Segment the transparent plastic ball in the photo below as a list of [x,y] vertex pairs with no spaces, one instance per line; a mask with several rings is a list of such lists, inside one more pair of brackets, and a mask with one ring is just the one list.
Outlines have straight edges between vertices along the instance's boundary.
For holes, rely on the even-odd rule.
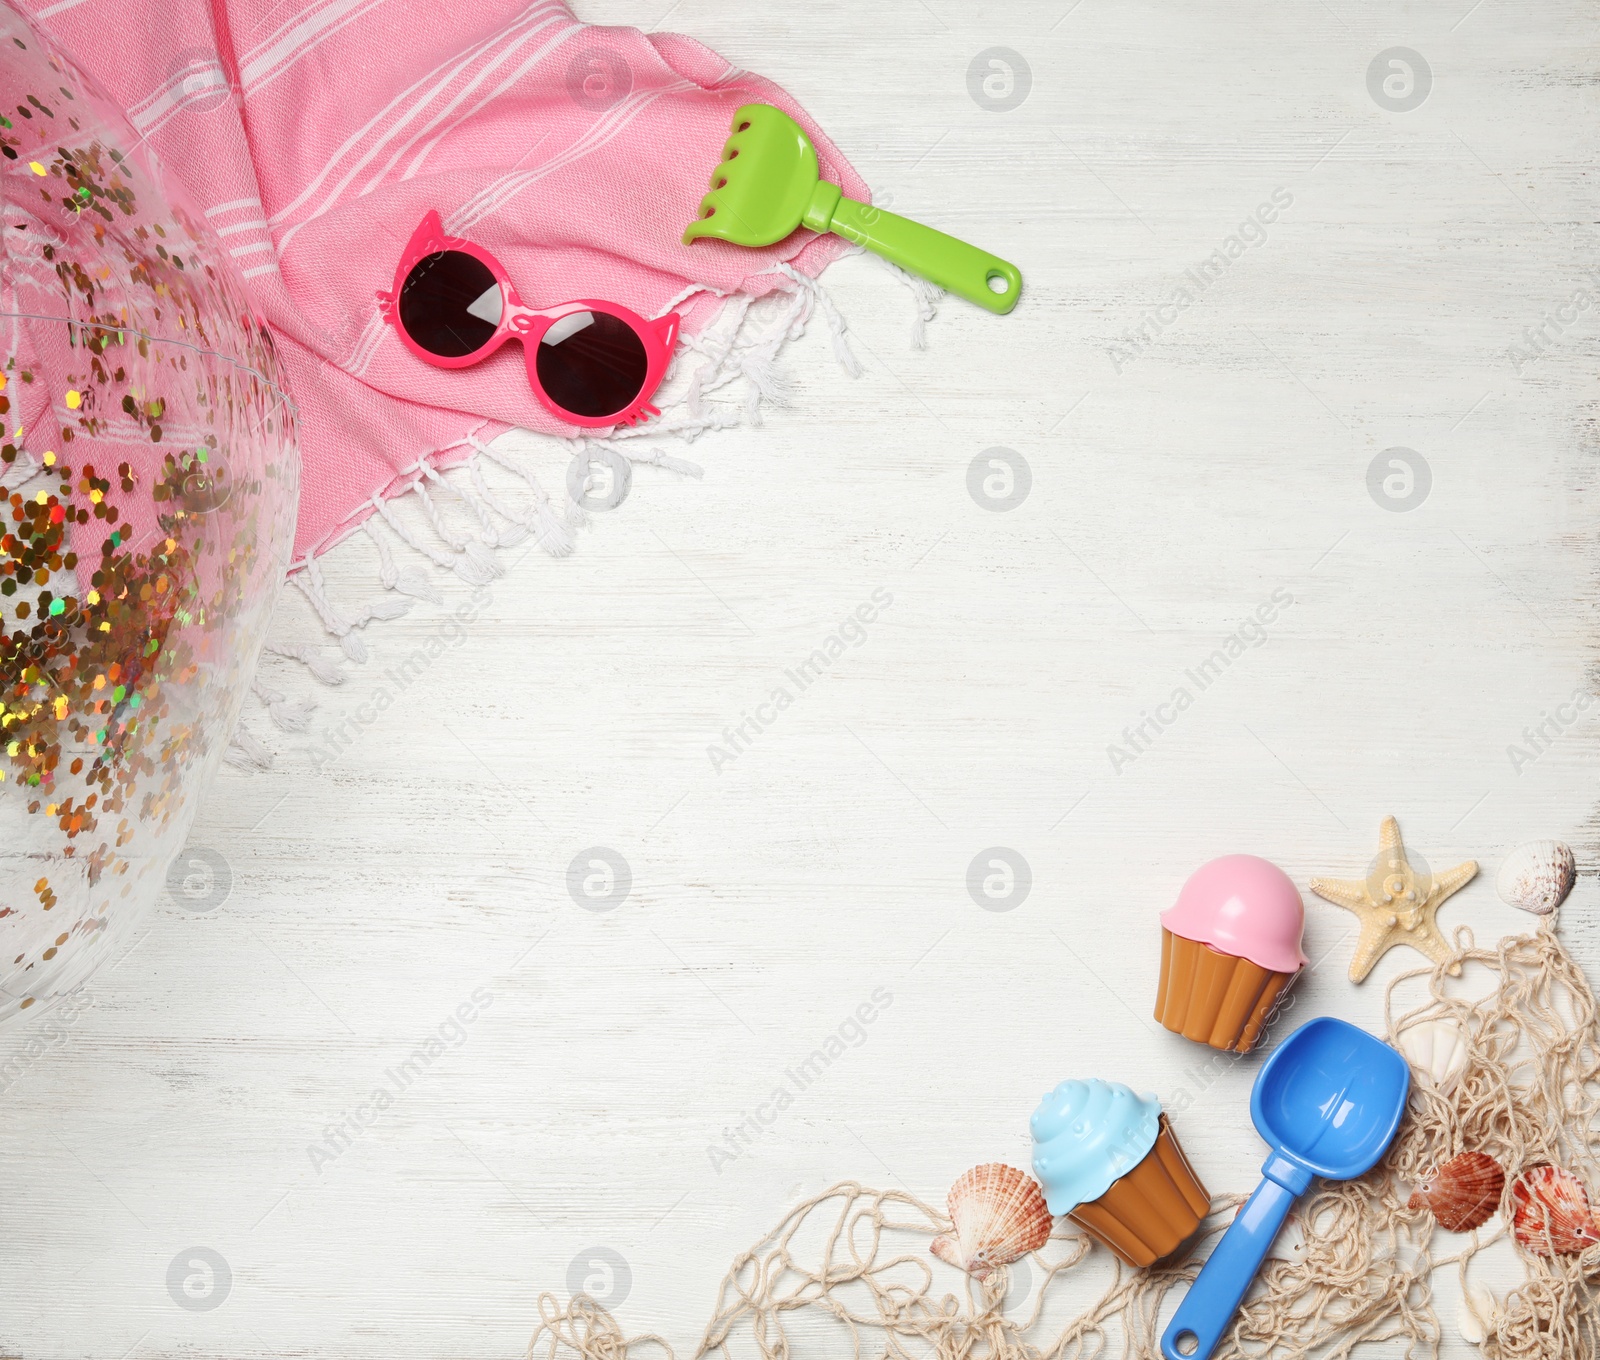
[[299,465],[294,419],[265,324],[254,313],[227,251],[109,100],[8,7],[0,6],[0,714],[0,1021],[63,996],[127,943],[139,916],[154,901],[231,737],[291,551]]

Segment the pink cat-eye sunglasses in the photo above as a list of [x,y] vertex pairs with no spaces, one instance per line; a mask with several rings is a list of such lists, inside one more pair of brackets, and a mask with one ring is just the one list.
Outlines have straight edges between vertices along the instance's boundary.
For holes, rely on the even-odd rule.
[[396,271],[393,291],[377,293],[382,311],[410,352],[437,368],[463,368],[481,362],[512,337],[524,342],[527,376],[539,401],[563,421],[583,427],[631,425],[660,413],[649,401],[665,374],[681,318],[674,312],[650,322],[617,303],[585,298],[538,310],[523,304],[501,264],[479,245],[446,235],[438,211],[429,211],[411,238]]

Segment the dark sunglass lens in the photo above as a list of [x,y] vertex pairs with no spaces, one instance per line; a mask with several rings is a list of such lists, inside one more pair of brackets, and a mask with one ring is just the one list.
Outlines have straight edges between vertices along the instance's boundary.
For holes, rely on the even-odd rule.
[[424,350],[443,357],[463,357],[484,347],[496,333],[502,310],[502,295],[491,270],[477,258],[459,251],[449,250],[428,255],[413,267],[402,286],[398,306],[399,320],[406,333]]
[[537,374],[549,398],[565,410],[584,417],[601,418],[622,412],[635,401],[644,386],[649,360],[642,340],[627,323],[606,313],[596,311],[572,314],[554,323],[537,346]]

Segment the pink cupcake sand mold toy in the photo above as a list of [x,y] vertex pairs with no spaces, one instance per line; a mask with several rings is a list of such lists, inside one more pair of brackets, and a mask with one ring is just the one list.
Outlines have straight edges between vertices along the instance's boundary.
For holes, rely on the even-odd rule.
[[1221,857],[1202,865],[1185,883],[1174,906],[1162,914],[1162,959],[1155,1016],[1167,1029],[1219,1049],[1245,1053],[1255,1045],[1287,986],[1308,962],[1301,946],[1305,905],[1294,883],[1275,864],[1255,856],[1239,854]]

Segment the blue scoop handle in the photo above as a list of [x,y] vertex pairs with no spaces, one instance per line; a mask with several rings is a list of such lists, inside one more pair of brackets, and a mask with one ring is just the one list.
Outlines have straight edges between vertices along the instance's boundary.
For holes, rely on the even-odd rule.
[[[1294,1203],[1309,1184],[1310,1174],[1275,1154],[1264,1166],[1266,1174],[1210,1256],[1162,1337],[1162,1353],[1166,1360],[1206,1360],[1217,1347]],[[1196,1340],[1193,1349],[1180,1349],[1177,1342],[1187,1334]]]

